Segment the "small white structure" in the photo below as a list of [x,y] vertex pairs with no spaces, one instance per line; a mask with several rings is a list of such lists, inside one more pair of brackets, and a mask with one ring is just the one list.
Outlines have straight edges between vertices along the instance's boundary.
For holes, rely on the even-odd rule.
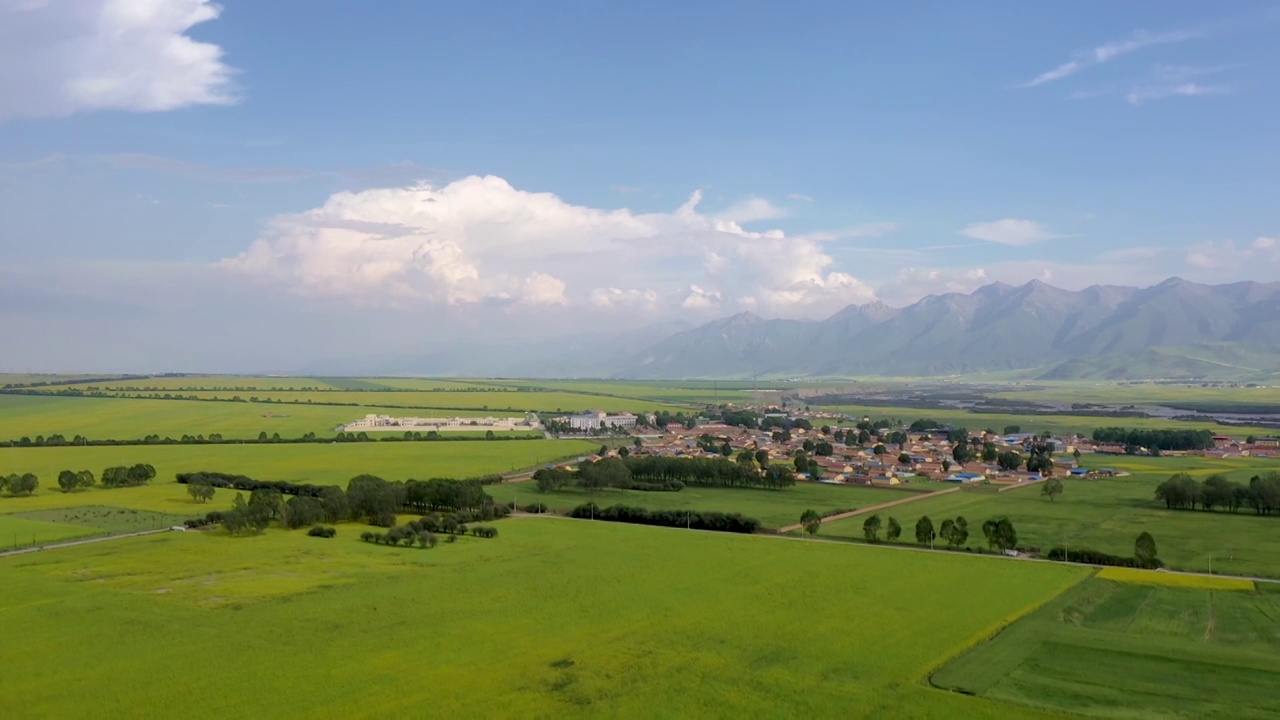
[[370,414],[365,417],[342,426],[343,431],[373,430],[380,431],[402,430],[441,431],[490,430],[503,431],[540,429],[541,425],[527,418],[509,417],[485,417],[463,418],[458,417],[436,418],[422,418],[410,417],[398,418],[385,415]]

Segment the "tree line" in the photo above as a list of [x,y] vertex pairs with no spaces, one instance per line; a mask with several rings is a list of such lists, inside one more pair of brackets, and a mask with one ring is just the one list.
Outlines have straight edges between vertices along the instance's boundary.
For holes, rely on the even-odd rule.
[[1252,507],[1256,515],[1271,515],[1280,513],[1280,473],[1272,472],[1263,475],[1254,475],[1247,485],[1232,480],[1222,474],[1214,474],[1199,482],[1187,473],[1176,474],[1158,485],[1155,490],[1156,499],[1165,503],[1168,509],[1211,511],[1217,509],[1236,514],[1243,507]]
[[60,434],[44,435],[0,441],[0,447],[56,447],[79,446],[99,447],[108,446],[246,444],[320,444],[358,442],[418,442],[517,441],[542,439],[540,435],[499,434],[489,429],[484,436],[461,436],[433,431],[409,431],[399,434],[390,431],[377,433],[373,436],[366,432],[339,432],[332,436],[318,436],[314,431],[295,438],[285,438],[276,433],[260,432],[257,437],[237,438],[226,438],[218,433],[212,433],[207,436],[183,434],[179,439],[154,434],[134,439],[91,439],[78,434],[69,440]]
[[741,488],[781,489],[795,485],[794,474],[785,466],[757,467],[753,456],[731,461],[724,458],[673,458],[653,456],[630,457],[581,463],[575,471],[562,468],[539,468],[532,477],[541,492],[552,492],[570,486],[591,490],[606,488],[678,492],[687,486]]
[[261,481],[245,476],[214,472],[179,473],[177,478],[199,502],[211,499],[218,488],[238,490],[231,510],[212,512],[192,524],[222,524],[230,533],[260,532],[276,520],[285,528],[294,529],[317,523],[362,520],[376,526],[393,527],[398,513],[449,512],[449,522],[458,524],[504,517],[510,512],[505,506],[497,506],[485,491],[481,480],[440,478],[426,480],[390,481],[368,474],[352,478],[345,489],[332,485],[297,484],[281,481]]
[[1214,447],[1213,432],[1206,430],[1165,429],[1142,429],[1118,427],[1103,427],[1094,429],[1092,436],[1093,442],[1102,444],[1123,445],[1128,449],[1146,448],[1150,450],[1165,451],[1180,451],[1208,449]]
[[[156,477],[156,469],[149,464],[139,463],[132,466],[114,466],[103,469],[100,479],[102,487],[107,488],[133,487],[146,484]],[[39,477],[30,472],[0,476],[0,486],[11,495],[22,496],[33,494],[39,488]],[[88,470],[75,471],[63,469],[57,477],[57,486],[65,493],[91,488],[97,484],[94,474]]]
[[618,505],[602,508],[592,502],[574,508],[569,515],[573,518],[679,528],[750,534],[760,531],[761,521],[736,513],[689,510],[656,510]]

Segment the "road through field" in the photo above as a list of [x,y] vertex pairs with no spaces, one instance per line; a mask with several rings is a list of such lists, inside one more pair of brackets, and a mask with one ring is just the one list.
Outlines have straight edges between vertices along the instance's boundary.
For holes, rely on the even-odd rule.
[[[910,496],[901,499],[825,517],[821,519],[821,523],[845,519],[894,507],[917,501],[926,498],[936,497],[960,491],[962,487],[954,487],[942,491],[914,493]],[[778,529],[778,533],[783,534],[803,529],[803,524],[795,524]]]
[[0,552],[0,558],[25,554],[51,549],[79,546],[94,543],[155,534],[174,531],[169,528],[156,529],[140,531],[57,542]]

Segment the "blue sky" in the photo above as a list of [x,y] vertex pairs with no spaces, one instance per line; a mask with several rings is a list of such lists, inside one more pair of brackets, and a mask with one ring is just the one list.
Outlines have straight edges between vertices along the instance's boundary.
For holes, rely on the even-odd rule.
[[[8,361],[33,370],[76,347],[42,329],[59,322],[96,339],[108,366],[148,361],[179,369],[219,362],[256,370],[296,367],[307,356],[349,350],[353,339],[373,353],[403,348],[405,321],[438,338],[465,337],[479,325],[497,332],[566,332],[585,325],[634,325],[673,317],[693,321],[744,310],[779,316],[823,317],[852,302],[907,303],[927,294],[1037,278],[1072,289],[1095,283],[1149,284],[1174,274],[1205,282],[1280,278],[1276,118],[1280,15],[1271,2],[699,3],[492,2],[467,4],[164,0],[0,0],[0,281],[0,308],[29,348]],[[232,318],[268,307],[297,332],[255,331]],[[198,339],[254,348],[205,358],[172,349]]]

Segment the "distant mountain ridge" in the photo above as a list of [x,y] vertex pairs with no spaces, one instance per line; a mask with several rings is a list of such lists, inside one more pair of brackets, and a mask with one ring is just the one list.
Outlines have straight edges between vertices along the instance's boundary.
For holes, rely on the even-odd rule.
[[[1043,377],[1126,377],[1128,372],[1148,373],[1142,377],[1199,377],[1225,373],[1266,375],[1280,371],[1280,283],[1244,282],[1214,286],[1172,278],[1150,288],[1095,286],[1072,292],[1034,280],[1018,287],[996,282],[966,294],[932,295],[899,310],[880,303],[852,305],[821,321],[767,319],[746,312],[674,334],[648,347],[609,374],[621,378],[694,378],[763,376],[824,377],[878,375],[931,376],[1045,368]],[[1251,364],[1237,364],[1221,358],[1237,359]]]

